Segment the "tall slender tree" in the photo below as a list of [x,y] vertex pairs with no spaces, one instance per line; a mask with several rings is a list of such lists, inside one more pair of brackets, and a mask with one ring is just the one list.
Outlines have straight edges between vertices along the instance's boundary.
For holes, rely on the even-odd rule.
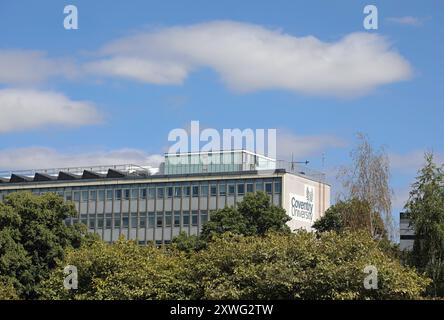
[[415,183],[412,186],[408,202],[405,207],[408,216],[415,231],[415,240],[412,255],[412,262],[419,270],[426,273],[433,281],[431,293],[435,295],[440,295],[444,294],[444,174],[442,168],[435,164],[433,158],[433,153],[425,153],[425,165],[420,171]]

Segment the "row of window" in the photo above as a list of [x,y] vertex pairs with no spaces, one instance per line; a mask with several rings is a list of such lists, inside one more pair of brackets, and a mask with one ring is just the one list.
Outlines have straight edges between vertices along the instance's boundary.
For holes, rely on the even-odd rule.
[[277,194],[281,193],[281,182],[258,182],[254,183],[223,184],[180,186],[154,187],[144,188],[96,190],[91,190],[68,192],[65,195],[66,200],[83,201],[93,201],[97,200],[101,201],[108,200],[125,200],[141,198],[142,199],[152,199],[157,198],[159,199],[177,197],[204,197],[209,196],[243,195],[246,193],[251,193],[257,191],[264,191],[269,194],[273,193]]
[[[72,223],[79,222],[85,224],[91,229],[96,229],[131,228],[147,228],[178,227],[201,226],[208,221],[208,211],[193,210],[193,211],[182,211],[182,215],[180,211],[155,212],[141,213],[138,218],[137,213],[127,214],[114,214],[114,218],[111,214],[106,214],[90,215],[89,217],[85,214],[80,215],[80,219],[73,219]],[[71,224],[71,219],[67,219],[66,224]]]

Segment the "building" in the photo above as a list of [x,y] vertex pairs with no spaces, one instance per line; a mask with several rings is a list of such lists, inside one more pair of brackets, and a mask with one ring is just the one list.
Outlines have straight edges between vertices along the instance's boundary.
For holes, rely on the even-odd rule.
[[164,163],[158,168],[145,167],[133,165],[119,165],[78,168],[61,168],[41,170],[30,170],[0,173],[0,201],[9,193],[19,191],[29,191],[36,194],[51,192],[57,193],[68,201],[73,201],[78,212],[78,217],[68,219],[65,223],[70,224],[79,221],[87,225],[89,230],[99,234],[104,241],[113,242],[122,234],[143,244],[153,240],[156,244],[169,243],[181,230],[191,234],[198,234],[202,226],[211,216],[211,211],[228,206],[234,206],[249,192],[264,191],[268,194],[274,204],[283,207],[292,219],[287,224],[293,229],[304,228],[310,231],[313,222],[324,214],[330,203],[330,186],[324,182],[324,175],[293,163],[279,161],[243,150],[199,153],[166,154]]
[[403,250],[412,250],[415,238],[415,233],[414,229],[410,224],[410,220],[407,215],[406,213],[402,212],[400,214],[400,249]]

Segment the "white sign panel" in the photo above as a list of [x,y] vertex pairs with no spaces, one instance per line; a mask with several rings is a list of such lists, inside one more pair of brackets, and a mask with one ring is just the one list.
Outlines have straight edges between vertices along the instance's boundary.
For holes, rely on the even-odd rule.
[[315,191],[313,186],[305,185],[304,188],[304,194],[303,196],[296,194],[290,193],[289,216],[293,219],[304,222],[312,222],[315,211],[315,201],[314,203],[315,195]]

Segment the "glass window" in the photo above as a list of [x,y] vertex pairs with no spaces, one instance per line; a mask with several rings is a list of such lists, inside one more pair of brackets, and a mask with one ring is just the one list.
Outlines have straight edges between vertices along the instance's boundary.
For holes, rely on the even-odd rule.
[[192,211],[192,226],[198,226],[198,211]]
[[122,221],[122,227],[124,228],[128,228],[129,226],[129,217],[127,216],[123,216]]
[[97,227],[100,229],[102,229],[104,225],[104,221],[103,216],[99,216],[97,220]]
[[94,189],[93,191],[90,191],[90,195],[88,196],[90,196],[89,200],[94,201],[96,200],[97,193]]
[[112,227],[112,219],[110,215],[107,215],[106,218],[106,229],[111,229]]
[[76,191],[72,194],[74,195],[73,199],[74,197],[74,201],[80,201],[80,192]]
[[130,223],[130,228],[137,228],[137,213],[132,213],[130,222],[131,224]]
[[195,197],[199,196],[199,186],[192,186],[192,196]]
[[72,199],[72,192],[65,192],[65,200],[67,201],[71,201]]
[[139,190],[137,189],[131,189],[131,198],[133,199],[137,199],[139,194]]
[[139,228],[146,228],[146,223],[147,221],[146,216],[141,214],[139,218]]
[[157,198],[164,198],[164,188],[162,187],[158,187],[157,190]]
[[156,188],[152,187],[148,189],[148,195],[149,199],[154,199],[155,197],[155,189]]
[[201,195],[205,197],[208,196],[208,185],[202,185],[201,188]]
[[228,194],[230,195],[234,195],[235,191],[235,185],[233,184],[229,184],[228,187]]
[[180,227],[180,211],[175,211],[174,214],[174,227]]
[[211,185],[210,190],[211,197],[212,196],[216,196],[217,194],[217,186],[215,185]]
[[245,192],[245,186],[242,182],[242,184],[238,184],[237,187],[237,194],[239,195],[243,195]]
[[127,200],[130,198],[130,189],[125,189],[124,192],[124,199]]
[[83,202],[88,201],[88,191],[82,191],[81,194],[82,199],[81,199]]
[[100,201],[104,201],[105,195],[105,194],[104,190],[99,190],[98,193],[98,200]]
[[89,220],[89,228],[91,229],[95,229],[95,217],[90,217]]
[[272,192],[272,184],[271,182],[269,183],[265,183],[265,189],[266,193],[267,193],[271,194]]
[[115,190],[115,199],[117,200],[121,200],[122,196],[122,190]]
[[107,193],[107,200],[112,200],[113,198],[113,190],[107,190],[106,195]]
[[188,227],[190,222],[190,218],[189,211],[183,211],[183,227]]
[[114,228],[119,228],[121,225],[120,215],[116,215],[114,218]]
[[163,214],[162,212],[158,212],[157,214],[156,223],[157,228],[161,228],[163,225]]
[[149,212],[148,215],[148,228],[154,228],[155,222],[155,216],[154,212]]
[[226,185],[224,184],[220,184],[219,187],[219,195],[221,196],[225,196],[226,194]]
[[207,211],[201,211],[201,225],[205,224],[208,220],[208,215]]
[[165,226],[167,227],[171,227],[172,223],[172,213],[170,212],[166,212],[165,215]]
[[183,187],[184,195],[185,197],[189,197],[190,196],[191,188],[190,186],[185,186]]
[[256,185],[256,191],[264,191],[263,183],[261,182],[257,182]]
[[147,195],[147,191],[144,187],[143,189],[140,189],[140,198],[142,199],[146,199]]
[[168,198],[174,197],[173,196],[173,187],[167,187],[167,194]]
[[275,192],[276,193],[281,193],[281,182],[276,181],[274,184]]
[[253,183],[247,183],[247,193],[251,193],[254,192]]
[[181,186],[177,186],[175,187],[174,188],[174,196],[177,197],[181,197],[182,190]]

